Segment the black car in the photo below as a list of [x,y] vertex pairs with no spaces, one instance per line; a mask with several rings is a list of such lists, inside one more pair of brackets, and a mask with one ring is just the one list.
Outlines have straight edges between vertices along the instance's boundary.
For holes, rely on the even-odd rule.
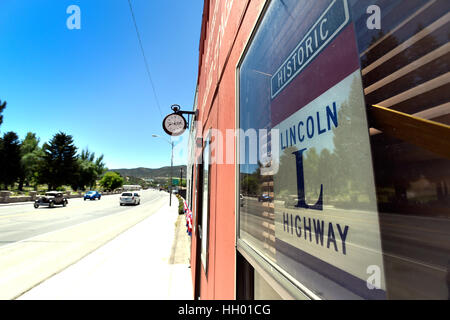
[[261,202],[270,202],[274,199],[272,197],[267,194],[262,194],[262,195],[258,197],[258,201]]
[[68,200],[67,199],[62,192],[54,191],[49,191],[51,192],[46,192],[44,196],[40,196],[36,201],[35,199],[34,207],[37,208],[40,206],[46,206],[52,208],[56,205],[61,205],[64,207],[68,204]]

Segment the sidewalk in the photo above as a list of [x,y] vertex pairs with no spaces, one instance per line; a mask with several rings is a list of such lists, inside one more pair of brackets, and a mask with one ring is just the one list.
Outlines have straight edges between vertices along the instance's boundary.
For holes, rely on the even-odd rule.
[[166,205],[157,212],[115,238],[83,259],[35,287],[18,298],[28,300],[127,300],[131,299],[142,300],[189,300],[193,298],[192,280],[189,267],[190,247],[190,237],[186,234],[185,215],[178,215],[177,205],[170,206]]

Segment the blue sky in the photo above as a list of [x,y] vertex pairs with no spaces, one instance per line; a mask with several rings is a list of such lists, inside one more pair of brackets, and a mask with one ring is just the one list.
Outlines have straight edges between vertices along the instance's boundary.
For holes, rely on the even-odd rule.
[[[22,140],[29,130],[41,138],[41,143],[50,140],[55,133],[62,131],[73,136],[76,145],[80,150],[87,147],[98,155],[103,154],[107,168],[162,167],[170,164],[170,144],[164,141],[171,138],[161,128],[162,119],[146,71],[130,12],[127,0],[0,0],[0,100],[8,102],[0,132],[15,131]],[[197,77],[199,40],[203,5],[203,0],[131,0],[163,116],[171,113],[170,106],[175,103],[181,105],[183,109],[191,110],[193,104]],[[65,22],[70,16],[65,9],[74,4],[81,8],[81,30],[69,30]],[[175,156],[175,164],[185,163],[187,158]],[[162,138],[152,138],[151,134],[159,134]],[[180,145],[186,143],[184,138]]]

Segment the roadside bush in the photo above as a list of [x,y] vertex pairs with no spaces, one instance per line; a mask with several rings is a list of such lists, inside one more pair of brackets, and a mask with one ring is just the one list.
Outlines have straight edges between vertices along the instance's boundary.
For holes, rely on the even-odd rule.
[[179,215],[180,215],[184,214],[184,201],[182,197],[177,194],[176,196],[177,198],[179,203],[178,210]]

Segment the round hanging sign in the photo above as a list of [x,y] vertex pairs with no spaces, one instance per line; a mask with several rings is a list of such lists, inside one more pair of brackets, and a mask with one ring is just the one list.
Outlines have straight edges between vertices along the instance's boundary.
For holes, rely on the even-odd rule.
[[185,131],[187,127],[187,123],[185,118],[180,114],[174,113],[173,113],[166,116],[163,121],[163,128],[166,133],[172,136],[176,136],[180,135]]

